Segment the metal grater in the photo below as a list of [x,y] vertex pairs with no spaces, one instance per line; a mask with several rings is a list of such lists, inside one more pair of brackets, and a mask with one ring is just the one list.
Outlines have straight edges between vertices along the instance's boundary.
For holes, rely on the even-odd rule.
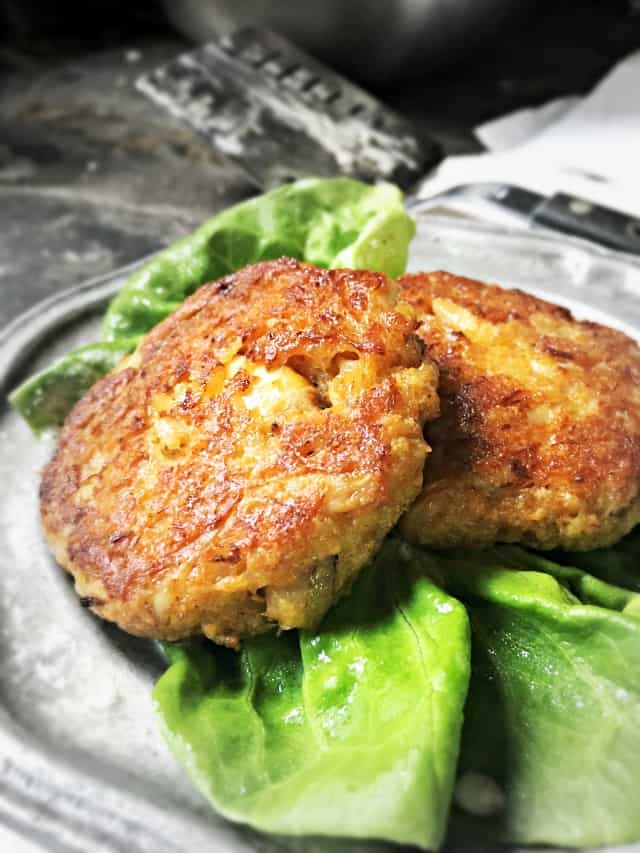
[[261,189],[268,189],[299,177],[347,175],[365,180],[388,179],[408,189],[440,159],[439,146],[419,133],[415,127],[371,95],[309,56],[284,38],[268,30],[247,28],[209,43],[140,78],[136,85],[144,94],[205,136],[212,144],[240,166]]
[[211,144],[239,165],[260,189],[270,189],[288,181],[309,176],[326,177],[345,175],[369,181],[387,179],[410,191],[406,204],[412,209],[434,206],[465,213],[465,198],[476,214],[490,210],[504,219],[505,211],[523,223],[571,234],[623,251],[640,254],[640,224],[633,217],[560,192],[547,199],[512,185],[477,183],[452,188],[437,198],[425,199],[419,184],[440,159],[439,147],[403,118],[357,86],[320,63],[282,37],[268,30],[245,28],[182,56],[137,80],[138,89],[205,136]]

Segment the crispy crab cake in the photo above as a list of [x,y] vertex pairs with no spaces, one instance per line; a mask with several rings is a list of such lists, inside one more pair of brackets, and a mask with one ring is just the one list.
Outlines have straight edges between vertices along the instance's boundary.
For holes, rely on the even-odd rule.
[[361,271],[320,269],[288,259],[253,265],[201,289],[145,337],[136,352],[90,390],[66,419],[54,457],[44,471],[41,490],[41,514],[45,535],[59,563],[74,575],[77,592],[94,612],[134,634],[174,640],[201,632],[218,642],[235,645],[239,639],[274,627],[314,627],[332,603],[343,593],[420,490],[427,447],[421,427],[438,413],[437,370],[424,356],[414,317],[406,305],[397,304],[398,286],[383,275]]
[[556,547],[585,550],[614,543],[640,521],[640,350],[635,342],[622,333],[592,322],[577,322],[568,310],[519,291],[503,289],[442,272],[404,276],[400,281],[404,297],[417,312],[426,351],[439,367],[442,416],[427,427],[426,437],[433,450],[427,461],[423,491],[402,521],[402,531],[412,541],[431,546],[480,545],[498,541],[520,542],[543,550]]

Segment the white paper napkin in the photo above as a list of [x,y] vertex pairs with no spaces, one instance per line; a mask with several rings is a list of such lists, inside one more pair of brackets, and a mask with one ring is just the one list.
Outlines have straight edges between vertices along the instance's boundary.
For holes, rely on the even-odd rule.
[[540,107],[530,108],[525,108],[490,121],[476,128],[474,134],[488,150],[495,153],[504,151],[529,142],[542,131],[555,123],[580,102],[581,98],[573,95],[553,100]]
[[640,217],[640,51],[617,65],[586,98],[555,101],[538,110],[525,110],[478,128],[478,137],[492,149],[489,153],[448,158],[419,186],[418,197],[425,198],[441,193],[456,185],[487,181],[508,182],[548,195],[558,192],[568,192]]

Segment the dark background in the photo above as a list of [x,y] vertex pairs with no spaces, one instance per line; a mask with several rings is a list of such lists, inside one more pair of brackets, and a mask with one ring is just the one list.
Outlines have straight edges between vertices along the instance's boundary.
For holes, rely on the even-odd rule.
[[[198,137],[146,102],[133,88],[133,81],[143,70],[159,65],[189,46],[169,25],[159,5],[111,0],[44,2],[33,0],[0,0],[0,326],[41,296],[112,269],[148,253],[189,230],[208,215],[252,192],[244,177]],[[375,94],[416,121],[450,153],[480,150],[471,128],[483,121],[520,107],[537,105],[557,96],[587,92],[619,58],[640,47],[640,0],[562,2],[541,0],[507,22],[481,43],[452,55],[450,61],[411,78],[375,86]]]

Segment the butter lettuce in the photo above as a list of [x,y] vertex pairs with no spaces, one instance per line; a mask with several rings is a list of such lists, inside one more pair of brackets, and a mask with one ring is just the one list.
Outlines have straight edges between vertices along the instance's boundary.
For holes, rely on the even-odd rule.
[[482,552],[432,557],[445,579],[445,587],[465,603],[472,626],[472,674],[460,760],[461,781],[490,777],[503,794],[494,800],[497,814],[480,822],[479,833],[492,832],[505,841],[580,847],[629,842],[640,838],[640,810],[637,805],[640,780],[640,596],[594,578],[578,568],[562,566],[515,547],[498,547]]
[[585,552],[560,552],[554,553],[553,557],[561,563],[567,563],[579,567],[608,582],[640,592],[640,527],[638,527],[614,546]]
[[128,352],[135,348],[136,343],[123,340],[109,342],[100,342],[80,348],[68,354],[49,367],[29,378],[12,393],[9,398],[11,404],[27,422],[34,433],[38,435],[49,428],[61,425],[71,408],[95,382],[115,367]]
[[462,716],[469,675],[469,632],[465,610],[426,574],[424,556],[400,542],[389,542],[358,580],[350,596],[335,606],[318,633],[288,632],[281,636],[263,636],[244,642],[240,654],[211,645],[166,646],[170,665],[153,692],[169,741],[197,785],[222,814],[268,832],[383,839],[434,849],[440,845],[446,827],[458,754]]
[[[351,596],[334,608],[318,633],[251,639],[239,655],[209,646],[167,649],[171,664],[155,691],[170,743],[212,803],[226,816],[272,832],[372,837],[436,848],[443,837],[454,769],[458,776],[459,801],[472,814],[471,827],[475,836],[516,843],[581,847],[623,843],[640,839],[637,793],[640,782],[640,595],[597,578],[578,567],[563,565],[513,546],[439,553],[416,550],[393,538],[357,583]],[[458,760],[460,723],[469,663],[463,604],[472,626],[471,675]]]
[[133,350],[143,335],[170,313],[199,286],[252,263],[287,255],[324,267],[356,267],[379,271],[395,277],[405,270],[409,244],[416,226],[404,210],[402,193],[394,186],[382,182],[374,186],[346,178],[300,180],[232,207],[206,222],[194,233],[162,251],[131,276],[109,306],[103,324],[102,341],[67,355],[25,382],[10,395],[11,405],[22,415],[36,434],[61,424],[71,407],[97,379],[115,366],[124,353]]

